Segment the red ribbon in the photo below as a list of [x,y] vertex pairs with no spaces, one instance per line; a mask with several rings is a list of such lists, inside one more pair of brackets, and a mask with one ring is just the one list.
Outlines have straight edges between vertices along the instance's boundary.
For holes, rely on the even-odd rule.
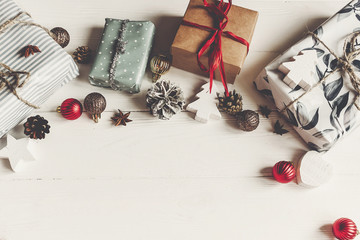
[[[246,46],[247,48],[247,53],[249,50],[249,43],[244,39],[238,36],[231,32],[224,30],[229,20],[227,15],[232,5],[232,0],[229,0],[229,3],[226,3],[222,0],[215,4],[210,4],[205,0],[203,0],[205,8],[216,17],[216,26],[215,28],[198,24],[184,20],[182,22],[183,25],[189,26],[212,32],[210,37],[204,44],[197,54],[197,59],[199,67],[202,71],[209,72],[210,78],[210,93],[212,88],[213,82],[214,73],[217,68],[219,68],[221,79],[227,96],[229,95],[227,85],[225,72],[221,45],[222,35],[223,35]],[[208,60],[209,70],[201,63],[200,59],[206,50],[211,47],[212,49]]]

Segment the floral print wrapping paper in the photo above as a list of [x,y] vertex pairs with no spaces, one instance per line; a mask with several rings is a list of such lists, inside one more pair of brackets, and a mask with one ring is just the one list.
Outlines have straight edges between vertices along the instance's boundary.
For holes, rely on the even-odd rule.
[[[360,119],[359,111],[354,104],[356,93],[353,88],[351,81],[347,73],[343,72],[332,73],[338,66],[338,60],[316,39],[309,34],[301,40],[274,60],[261,71],[254,83],[257,90],[264,95],[273,99],[278,110],[281,111],[290,103],[304,93],[304,90],[298,86],[292,89],[282,81],[285,75],[278,70],[280,64],[287,61],[301,51],[315,50],[318,58],[318,62],[316,66],[317,80],[318,81],[331,74],[323,83],[306,94],[292,105],[282,112],[294,128],[308,145],[312,149],[319,151],[327,151],[340,139],[345,136],[359,125]],[[345,38],[350,34],[360,30],[360,0],[354,0],[347,5],[336,14],[320,26],[313,32],[339,57],[343,57],[343,51]],[[352,62],[356,74],[360,74],[360,59]],[[360,47],[360,39],[356,43],[355,47]]]

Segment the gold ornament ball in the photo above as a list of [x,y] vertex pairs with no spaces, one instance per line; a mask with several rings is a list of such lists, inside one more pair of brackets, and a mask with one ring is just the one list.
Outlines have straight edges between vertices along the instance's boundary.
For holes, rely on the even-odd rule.
[[156,82],[160,77],[168,72],[171,66],[171,62],[169,58],[164,55],[162,55],[161,54],[153,57],[150,62],[150,67],[151,71],[153,74],[153,82]]
[[84,101],[84,107],[86,111],[90,114],[95,123],[98,123],[98,119],[102,118],[101,117],[101,113],[105,110],[106,106],[106,101],[105,97],[101,94],[96,92],[94,92],[87,95]]

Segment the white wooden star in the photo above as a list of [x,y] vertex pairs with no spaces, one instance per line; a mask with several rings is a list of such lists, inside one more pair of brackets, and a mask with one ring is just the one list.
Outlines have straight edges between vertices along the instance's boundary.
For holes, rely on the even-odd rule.
[[290,88],[294,89],[298,85],[305,90],[309,90],[317,81],[316,71],[315,67],[317,63],[318,59],[317,58],[317,54],[315,50],[311,50],[307,51],[303,51],[298,54],[300,55],[295,56],[291,59],[292,61],[282,63],[277,69],[286,74],[283,80]]
[[7,146],[0,150],[0,158],[8,158],[10,163],[10,165],[13,171],[16,172],[20,170],[25,162],[35,161],[35,159],[32,154],[30,150],[30,139],[28,138],[16,139],[12,136],[8,134],[7,137]]

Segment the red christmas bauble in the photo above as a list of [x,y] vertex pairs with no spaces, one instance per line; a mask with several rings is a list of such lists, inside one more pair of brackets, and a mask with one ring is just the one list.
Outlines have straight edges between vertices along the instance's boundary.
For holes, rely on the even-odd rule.
[[73,120],[77,119],[82,115],[83,109],[82,105],[78,100],[73,98],[69,98],[64,101],[58,109],[58,110],[62,115],[65,118],[69,120]]
[[357,227],[355,223],[351,220],[347,218],[341,218],[337,220],[336,220],[333,225],[332,228],[333,233],[336,238],[340,240],[351,240],[355,238],[358,233]]
[[277,163],[273,166],[272,172],[275,179],[275,180],[281,183],[287,183],[292,181],[295,177],[295,169],[292,163],[290,162],[285,161],[281,161]]

